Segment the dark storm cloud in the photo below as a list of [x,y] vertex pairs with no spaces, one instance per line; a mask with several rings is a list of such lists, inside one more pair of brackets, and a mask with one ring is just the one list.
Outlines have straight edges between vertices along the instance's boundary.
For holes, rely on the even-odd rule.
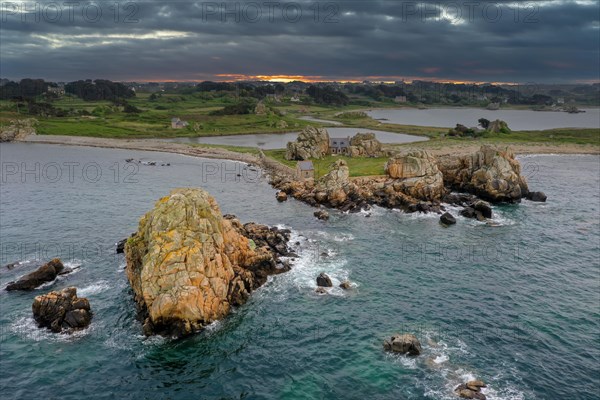
[[226,14],[221,2],[120,2],[116,3],[2,2],[0,74],[4,77],[17,78],[28,76],[59,80],[102,77],[121,80],[194,80],[263,75],[318,76],[324,79],[344,79],[370,77],[409,77],[478,81],[533,81],[540,82],[586,80],[598,80],[600,22],[598,1],[555,1],[530,2],[403,2],[399,1],[285,2],[228,2]]

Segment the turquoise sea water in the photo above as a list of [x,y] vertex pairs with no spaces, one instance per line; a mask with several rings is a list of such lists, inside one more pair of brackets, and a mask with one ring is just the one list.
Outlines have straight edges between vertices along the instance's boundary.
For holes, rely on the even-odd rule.
[[[1,145],[0,237],[2,265],[17,260],[45,261],[56,255],[79,270],[33,292],[0,292],[0,399],[222,399],[454,399],[453,387],[469,378],[481,378],[489,384],[488,399],[597,399],[600,382],[600,265],[600,158],[596,156],[531,156],[520,158],[532,189],[546,191],[548,202],[495,207],[492,225],[457,217],[458,225],[442,228],[436,215],[412,215],[381,209],[354,215],[333,212],[329,222],[315,220],[312,208],[293,200],[278,204],[268,183],[242,164],[157,153],[16,143]],[[114,243],[134,231],[140,216],[173,187],[201,186],[218,200],[223,213],[235,213],[240,219],[292,228],[300,257],[290,272],[271,278],[245,305],[201,334],[180,341],[143,337],[124,271],[124,257],[114,254]],[[30,315],[34,295],[68,286],[77,286],[79,295],[88,297],[95,315],[91,327],[72,336],[56,335],[37,329]],[[416,333],[423,345],[424,354],[414,359],[383,353],[382,339],[402,330]],[[335,287],[329,295],[315,295],[315,277],[324,270],[336,283],[349,278],[356,286],[348,292]],[[0,272],[1,286],[34,268],[33,263]],[[169,162],[169,167],[139,165],[137,171],[123,161],[128,158]]]

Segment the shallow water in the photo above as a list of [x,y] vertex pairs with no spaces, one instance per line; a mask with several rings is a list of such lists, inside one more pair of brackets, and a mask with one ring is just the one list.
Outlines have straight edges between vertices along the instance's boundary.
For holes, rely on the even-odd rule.
[[[297,139],[299,132],[293,132],[291,133],[283,133],[236,135],[205,137],[183,137],[163,140],[171,142],[196,143],[226,145],[248,147],[257,147],[263,149],[279,149],[286,148],[287,143]],[[383,143],[408,143],[428,140],[428,138],[418,136],[357,128],[345,128],[334,127],[330,128],[326,128],[331,137],[351,137],[359,133],[365,133],[370,132],[374,133],[377,139]]]
[[559,128],[600,128],[600,108],[584,109],[586,113],[571,114],[563,112],[539,112],[528,110],[501,110],[493,111],[484,109],[468,108],[435,108],[422,110],[405,108],[407,109],[397,109],[375,110],[367,112],[373,119],[387,119],[383,122],[410,125],[454,128],[457,123],[470,127],[477,126],[480,118],[491,120],[499,119],[507,122],[509,127],[513,130],[541,130]]
[[[494,226],[457,217],[458,224],[447,229],[438,224],[438,215],[412,215],[377,208],[371,212],[351,215],[332,211],[328,223],[314,219],[312,208],[293,200],[278,204],[271,187],[243,164],[148,152],[16,143],[0,145],[3,166],[0,217],[3,264],[21,259],[45,261],[56,255],[81,269],[39,290],[21,293],[0,291],[0,391],[2,399],[80,398],[171,399],[207,398],[286,399],[354,398],[359,399],[455,399],[452,389],[467,378],[480,378],[488,383],[488,399],[596,399],[600,373],[599,326],[600,159],[596,156],[529,156],[521,159],[532,189],[545,190],[549,202],[495,207]],[[233,213],[246,220],[291,227],[300,256],[291,272],[273,277],[242,307],[201,334],[180,341],[143,337],[124,271],[124,258],[114,254],[114,243],[134,231],[140,216],[173,187],[201,186],[215,196],[223,213]],[[89,298],[95,315],[91,327],[72,336],[54,335],[35,327],[30,314],[33,296],[72,285]],[[399,331],[415,332],[423,344],[424,355],[411,359],[382,352],[382,338]],[[349,278],[356,286],[348,292],[335,287],[329,295],[315,295],[315,277],[324,270],[336,283]],[[1,286],[34,268],[26,265],[0,272]],[[137,170],[123,161],[127,158],[171,162],[169,167],[139,165]],[[65,172],[57,180],[51,165],[73,162],[73,178]],[[22,174],[22,165],[33,171],[38,162],[40,174]],[[17,165],[20,171],[8,175],[7,165]]]

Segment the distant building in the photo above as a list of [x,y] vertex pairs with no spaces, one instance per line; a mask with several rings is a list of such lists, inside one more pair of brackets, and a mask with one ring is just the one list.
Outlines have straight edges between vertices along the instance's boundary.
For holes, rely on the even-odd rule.
[[171,123],[171,128],[174,129],[181,129],[188,126],[189,125],[188,122],[180,120],[179,118],[172,118]]
[[290,101],[293,102],[300,102],[300,98],[297,96],[295,95],[291,97]]
[[405,96],[396,96],[394,100],[397,103],[406,103],[407,101],[407,97]]
[[314,167],[312,161],[299,161],[297,162],[296,171],[296,178],[302,181],[314,179]]
[[330,154],[347,154],[349,146],[350,146],[350,137],[346,137],[348,138],[330,138],[329,149]]
[[57,94],[55,95],[61,96],[65,94],[65,90],[63,85],[63,87],[59,86],[53,87],[54,86],[50,86],[47,88],[47,92],[50,93]]
[[565,102],[564,98],[558,98],[557,100],[557,104],[564,104]]

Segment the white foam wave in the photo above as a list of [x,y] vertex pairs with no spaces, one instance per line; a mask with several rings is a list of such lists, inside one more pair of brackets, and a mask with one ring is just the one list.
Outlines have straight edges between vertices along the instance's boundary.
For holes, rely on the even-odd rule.
[[[440,399],[456,399],[454,389],[465,382],[482,378],[478,373],[464,365],[457,365],[452,361],[457,357],[472,357],[466,344],[461,339],[449,337],[439,338],[438,332],[425,330],[421,335],[422,339],[423,352],[421,356],[414,358],[404,356],[392,355],[394,361],[409,369],[424,368],[431,379],[422,380],[422,376],[416,379],[415,385],[424,387],[424,391],[427,398]],[[489,400],[521,400],[525,398],[525,393],[513,385],[506,386],[499,377],[484,379],[488,387],[481,390]]]
[[24,339],[37,342],[43,341],[60,342],[72,342],[77,340],[90,334],[92,331],[93,324],[82,330],[77,330],[70,334],[55,333],[45,328],[39,328],[32,316],[23,316],[15,319],[15,320],[9,327],[10,332]]
[[[316,278],[322,271],[332,279],[333,287],[327,289],[328,295],[345,296],[347,292],[338,287],[340,283],[349,279],[350,271],[346,269],[347,261],[337,256],[335,242],[353,240],[353,236],[349,234],[331,235],[322,231],[306,233],[301,233],[291,230],[290,243],[301,243],[295,250],[297,257],[292,262],[292,269],[284,274],[269,277],[269,282],[254,295],[259,296],[267,296],[274,301],[282,301],[287,299],[290,289],[294,288],[299,291],[305,293],[315,294],[316,284]],[[325,239],[311,238],[307,236],[320,237]],[[354,287],[360,286],[355,282]],[[326,253],[326,257],[321,254]]]
[[110,287],[111,287],[107,281],[102,280],[102,281],[97,282],[88,286],[83,287],[77,290],[78,294],[78,296],[83,297],[97,294],[105,291],[110,289]]

